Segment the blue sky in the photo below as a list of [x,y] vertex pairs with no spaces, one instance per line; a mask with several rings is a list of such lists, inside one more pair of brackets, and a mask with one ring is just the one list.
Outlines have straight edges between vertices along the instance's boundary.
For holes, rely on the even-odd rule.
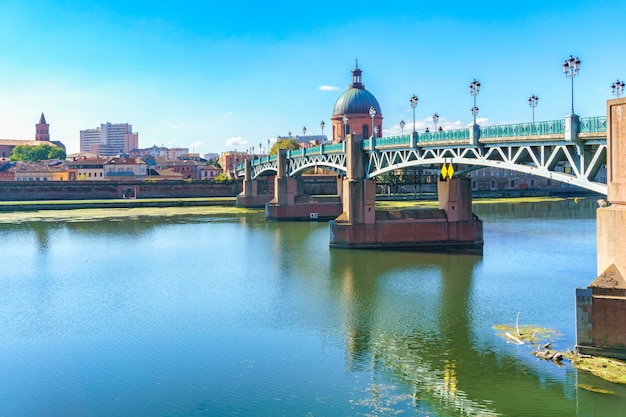
[[527,99],[533,93],[539,97],[535,120],[562,119],[570,110],[570,82],[563,74],[561,64],[571,54],[582,59],[581,71],[574,80],[575,112],[582,117],[604,115],[612,81],[626,79],[626,1],[444,1],[274,2],[143,1],[42,1],[3,0],[0,4],[0,138],[33,139],[40,112],[45,112],[53,140],[62,140],[70,153],[79,151],[79,130],[96,127],[105,122],[130,123],[139,135],[139,147],[158,145],[186,147],[200,153],[242,150],[287,133],[300,134],[305,125],[309,134],[321,134],[320,121],[324,120],[329,135],[333,103],[348,86],[356,57],[363,72],[364,86],[376,96],[382,108],[384,135],[400,134],[399,121],[413,122],[409,99],[413,93],[420,97],[416,112],[418,131],[432,124],[432,113],[440,114],[439,124],[449,128],[464,126],[472,121],[469,84],[475,77],[483,85],[477,99],[480,125],[531,121],[532,115]]

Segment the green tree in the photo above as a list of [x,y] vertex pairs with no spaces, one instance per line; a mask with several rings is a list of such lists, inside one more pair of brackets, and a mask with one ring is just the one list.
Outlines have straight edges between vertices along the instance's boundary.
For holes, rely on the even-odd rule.
[[214,177],[213,181],[218,184],[229,184],[234,180],[231,178],[223,173],[221,173]]
[[222,168],[220,164],[219,163],[219,158],[217,157],[213,157],[215,158],[212,158],[207,161],[207,165],[213,165],[218,168]]
[[301,148],[299,143],[294,139],[293,138],[289,138],[287,139],[280,139],[274,144],[270,150],[269,155],[273,155],[277,154],[279,148],[280,149],[285,149],[298,150]]
[[57,159],[66,159],[66,152],[61,148],[47,143],[43,143],[37,146],[27,145],[19,145],[13,148],[12,154],[9,160],[15,161],[34,162],[42,160]]

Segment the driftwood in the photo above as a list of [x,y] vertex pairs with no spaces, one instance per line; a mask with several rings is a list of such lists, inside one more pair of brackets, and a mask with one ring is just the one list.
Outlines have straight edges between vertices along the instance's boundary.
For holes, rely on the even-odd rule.
[[517,344],[519,345],[523,345],[524,343],[523,341],[516,337],[511,334],[512,333],[506,332],[505,335],[511,339]]
[[536,351],[532,352],[533,355],[541,359],[550,360],[557,362],[561,361],[563,358],[563,353],[547,349],[543,351]]

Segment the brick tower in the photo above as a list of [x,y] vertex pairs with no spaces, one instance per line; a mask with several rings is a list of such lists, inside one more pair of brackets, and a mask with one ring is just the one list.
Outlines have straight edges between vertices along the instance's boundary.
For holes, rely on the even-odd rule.
[[44,141],[49,142],[50,140],[49,128],[49,124],[47,124],[44,114],[42,113],[39,121],[36,125],[36,131],[35,140],[38,141]]

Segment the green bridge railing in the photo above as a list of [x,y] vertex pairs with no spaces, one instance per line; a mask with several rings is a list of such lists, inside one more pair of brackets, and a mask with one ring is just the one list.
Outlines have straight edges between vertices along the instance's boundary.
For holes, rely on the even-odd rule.
[[[558,135],[565,135],[565,119],[557,120],[534,122],[498,125],[480,127],[480,138],[490,139]],[[461,142],[468,141],[470,137],[470,128],[442,130],[418,134],[417,144],[431,145],[440,142]],[[595,117],[579,118],[579,133],[604,133],[607,129],[607,123],[606,116],[597,116]],[[303,157],[322,153],[343,152],[344,148],[344,142],[334,144],[326,144],[313,147],[290,151],[291,157]],[[376,148],[391,147],[411,147],[411,134],[403,135],[375,138]],[[251,162],[254,166],[275,161],[278,155],[271,155],[266,157],[256,158]],[[371,139],[363,139],[363,148],[369,149]],[[244,164],[239,164],[238,169],[242,168]]]
[[606,116],[597,116],[599,117],[579,118],[579,133],[599,133],[606,132],[607,128],[607,123]]

